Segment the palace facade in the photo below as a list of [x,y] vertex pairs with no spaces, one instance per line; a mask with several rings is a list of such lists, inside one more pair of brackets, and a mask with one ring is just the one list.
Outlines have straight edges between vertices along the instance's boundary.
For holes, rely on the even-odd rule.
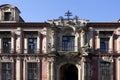
[[57,19],[49,20],[48,21],[48,22],[41,23],[35,22],[25,22],[20,15],[20,10],[16,7],[12,5],[8,4],[2,4],[4,5],[0,5],[0,80],[120,80],[120,35],[120,24],[119,20],[115,22],[91,22],[88,20],[84,19],[80,19],[76,16],[73,18],[71,18],[72,15],[70,11],[66,12],[65,15],[67,18],[62,17],[62,16]]

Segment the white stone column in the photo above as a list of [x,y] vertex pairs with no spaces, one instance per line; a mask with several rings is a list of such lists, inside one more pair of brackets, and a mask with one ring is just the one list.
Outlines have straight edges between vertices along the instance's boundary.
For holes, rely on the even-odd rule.
[[40,36],[38,36],[37,39],[37,53],[41,52],[40,51]]
[[54,80],[54,77],[53,70],[54,72],[53,67],[53,62],[51,62],[51,80]]
[[85,44],[85,35],[84,37],[85,34],[83,30],[81,33],[81,46],[82,48]]
[[23,64],[23,80],[26,80],[26,75],[27,77],[26,72],[26,68],[27,70],[26,65],[26,61],[24,57]]
[[[118,73],[119,75],[120,73],[120,60],[118,58]],[[120,76],[118,75],[118,80],[120,80]],[[119,58],[120,58],[120,57],[119,56]]]
[[80,36],[79,37],[79,33],[74,34],[77,35],[75,37],[74,44],[75,48],[74,46],[74,51],[76,51],[77,52],[80,45],[79,46],[79,41],[81,40],[78,40]]
[[18,27],[16,32],[17,36],[16,43],[16,51],[18,54],[22,52],[21,49],[22,51],[22,39],[21,41],[22,36],[21,33],[22,31],[20,27]]
[[24,53],[26,54],[28,51],[28,39],[26,38],[24,38]]
[[2,20],[2,15],[0,10],[0,20]]
[[11,32],[12,36],[11,37],[11,53],[12,53],[15,51],[14,48],[15,43],[16,45],[15,40],[15,33],[13,32]]
[[11,53],[13,53],[14,47],[14,39],[12,35],[11,40]]
[[90,47],[93,47],[93,29],[94,28],[90,27],[89,28],[88,40]]
[[80,80],[82,79],[81,76],[82,78],[81,73],[81,68],[80,64],[77,64],[78,72],[78,80]]
[[46,27],[45,30],[44,28],[42,32],[41,30],[42,42],[42,48],[41,48],[43,53],[46,53],[47,51],[47,43],[46,45],[47,41],[47,35],[46,31],[47,33]]
[[84,67],[85,65],[83,61],[82,66],[82,80],[84,80],[85,74],[84,76],[85,72],[84,70],[85,68]]
[[21,80],[20,76],[21,72],[21,67],[20,69],[21,63],[20,59],[21,58],[17,57],[16,62],[16,80]]
[[52,58],[48,60],[49,64],[49,80],[54,80],[54,59]]
[[2,53],[2,38],[0,36],[0,53]]
[[[117,37],[118,35],[117,40],[117,45],[118,43],[117,48],[117,52],[120,53],[120,28],[118,28],[117,33]],[[113,37],[112,35],[112,39],[113,41]],[[113,47],[113,46],[112,45],[112,47]]]

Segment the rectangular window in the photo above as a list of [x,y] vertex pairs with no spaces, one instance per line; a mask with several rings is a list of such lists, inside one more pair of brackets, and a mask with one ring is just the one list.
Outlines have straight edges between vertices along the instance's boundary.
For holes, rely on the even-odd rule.
[[3,53],[10,53],[11,51],[11,38],[3,38]]
[[6,21],[10,21],[12,17],[11,14],[11,12],[5,12],[4,15],[4,20]]
[[74,43],[75,36],[63,36],[62,41],[62,50],[65,51],[74,51],[75,46]]
[[100,38],[100,51],[103,52],[108,52],[109,50],[109,38]]
[[38,80],[38,64],[36,63],[28,63],[27,68],[27,77],[28,75],[27,80]]
[[28,53],[37,53],[37,38],[28,38]]
[[1,70],[2,68],[1,73],[1,80],[12,80],[12,64],[10,63],[2,63]]
[[100,80],[113,80],[113,76],[112,71],[113,70],[110,62],[100,62]]

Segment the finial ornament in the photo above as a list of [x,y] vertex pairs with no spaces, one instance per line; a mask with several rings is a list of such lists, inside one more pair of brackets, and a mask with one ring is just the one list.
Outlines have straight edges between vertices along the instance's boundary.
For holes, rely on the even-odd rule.
[[76,16],[74,18],[76,21],[77,24],[79,18],[80,17]]
[[72,14],[69,10],[65,13],[65,17],[66,15],[68,20],[71,18],[69,17],[73,15]]

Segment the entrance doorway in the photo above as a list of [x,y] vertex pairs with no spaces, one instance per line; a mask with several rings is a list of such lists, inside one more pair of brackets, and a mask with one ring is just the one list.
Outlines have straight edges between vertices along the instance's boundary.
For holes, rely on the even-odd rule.
[[78,70],[76,66],[72,64],[66,64],[62,66],[61,65],[60,72],[60,80],[78,80]]

